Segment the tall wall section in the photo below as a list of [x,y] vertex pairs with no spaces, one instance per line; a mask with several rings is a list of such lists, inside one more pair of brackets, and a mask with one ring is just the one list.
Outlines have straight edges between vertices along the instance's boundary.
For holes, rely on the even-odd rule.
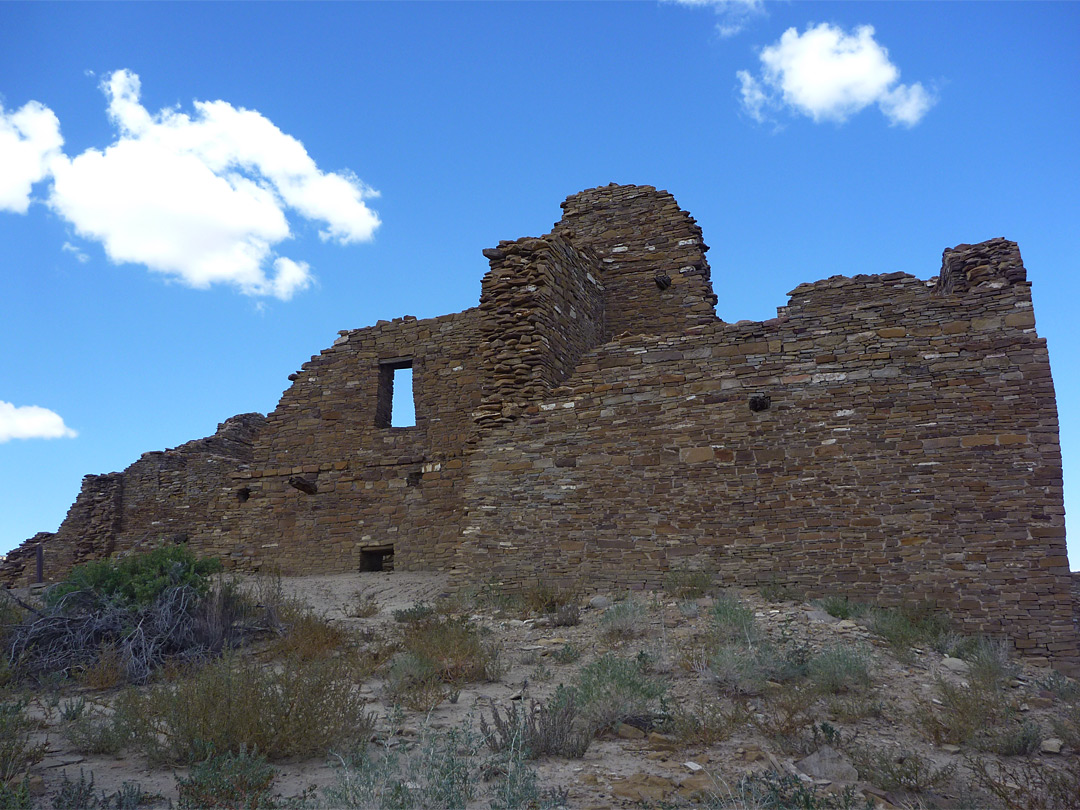
[[584,355],[571,379],[531,413],[487,433],[471,457],[458,570],[521,584],[537,577],[598,587],[653,587],[671,565],[711,566],[730,584],[791,583],[818,597],[826,592],[895,603],[926,597],[959,616],[968,630],[1009,634],[1023,652],[1078,663],[1065,544],[1057,415],[1045,341],[1036,336],[1028,283],[1014,242],[995,241],[946,251],[941,278],[927,282],[905,274],[839,277],[797,287],[779,318],[761,323],[705,324],[673,333],[627,334]]

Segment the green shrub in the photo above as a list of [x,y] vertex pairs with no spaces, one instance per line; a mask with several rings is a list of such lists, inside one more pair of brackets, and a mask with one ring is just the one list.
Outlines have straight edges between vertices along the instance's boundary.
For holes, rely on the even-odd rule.
[[204,595],[209,589],[209,575],[221,570],[220,562],[213,559],[198,560],[186,546],[175,545],[163,547],[117,560],[92,561],[75,567],[65,580],[49,589],[45,597],[46,605],[56,605],[64,596],[77,591],[90,591],[103,599],[133,606],[149,605],[169,586],[187,585]]
[[476,626],[464,617],[429,617],[409,622],[405,628],[402,643],[404,650],[419,659],[432,668],[441,682],[455,686],[463,683],[496,679],[501,673],[501,648],[497,645],[485,642]]
[[914,714],[919,728],[934,744],[975,744],[983,746],[991,729],[1000,725],[1011,714],[1012,709],[1002,698],[998,690],[989,690],[974,682],[969,685],[954,685],[939,677],[935,680],[934,690],[937,696],[933,701],[917,701]]
[[854,618],[865,614],[869,609],[865,604],[850,601],[847,596],[828,595],[817,601],[818,606],[831,616],[842,620]]
[[647,610],[644,604],[632,596],[609,607],[603,614],[600,621],[600,632],[606,639],[611,640],[638,637],[645,632],[644,622],[647,614]]
[[127,726],[131,743],[154,760],[174,762],[197,761],[210,755],[257,750],[269,758],[325,755],[331,746],[357,740],[370,733],[373,721],[363,710],[364,702],[354,690],[348,667],[338,659],[304,661],[290,658],[277,667],[265,668],[245,656],[229,654],[177,682],[154,687],[141,693],[130,690],[120,697],[110,723],[120,727],[119,737]]
[[895,608],[875,608],[870,611],[870,630],[885,639],[895,650],[904,651],[913,646],[924,645],[934,646],[935,642],[950,631],[948,617],[936,611],[935,607],[928,603],[914,603]]
[[974,643],[964,656],[969,665],[968,680],[980,687],[989,691],[1002,690],[1017,673],[1018,668],[1014,662],[1010,660],[1009,644],[1003,640],[993,640],[978,636]]
[[568,664],[573,663],[579,660],[582,654],[579,648],[568,642],[553,653],[553,657],[556,662],[560,664]]
[[31,767],[42,759],[47,748],[46,744],[33,745],[30,740],[32,732],[37,725],[25,712],[26,702],[18,700],[7,700],[0,703],[0,784],[11,784],[19,777],[25,775]]
[[[1059,768],[1031,759],[1023,759],[990,763],[978,758],[965,761],[973,775],[975,784],[985,790],[996,800],[993,804],[1008,810],[1075,810],[1080,804],[1080,758],[1070,757]],[[991,802],[985,802],[985,806],[991,806]]]
[[865,745],[852,748],[853,763],[859,774],[860,778],[884,790],[903,790],[919,793],[941,787],[951,779],[956,771],[956,764],[950,764],[939,768],[916,752],[905,749],[890,751]]
[[872,810],[874,803],[869,799],[860,801],[855,788],[850,786],[839,792],[832,792],[812,784],[805,783],[792,774],[779,774],[773,771],[748,774],[741,779],[734,790],[726,791],[726,795],[717,795],[711,805],[720,808],[729,808],[764,810],[853,810],[860,808]]
[[225,808],[240,810],[256,810],[273,807],[271,790],[276,774],[264,757],[255,752],[249,754],[244,747],[237,753],[212,754],[202,761],[193,765],[187,778],[177,778],[178,806],[183,809],[200,810],[204,808]]
[[870,683],[870,659],[867,651],[859,647],[835,643],[810,658],[807,665],[808,677],[815,687],[824,692],[835,694],[866,688]]
[[571,758],[582,758],[593,738],[588,729],[581,729],[576,722],[578,715],[574,692],[560,685],[551,700],[544,706],[531,701],[527,710],[519,710],[518,703],[512,703],[504,717],[496,706],[492,708],[492,727],[482,713],[480,720],[481,732],[489,748],[495,753],[501,753],[519,745],[525,758],[534,759],[549,755]]
[[719,643],[738,642],[749,644],[756,640],[759,634],[753,610],[741,603],[738,599],[727,594],[722,594],[716,600],[710,611],[710,628]]
[[447,693],[435,664],[428,659],[413,652],[404,652],[395,655],[390,664],[386,677],[386,686],[389,698],[395,703],[399,703],[414,711],[427,712],[445,699]]
[[1029,721],[1011,725],[992,734],[984,746],[980,747],[1003,756],[1013,756],[1030,755],[1039,750],[1043,737],[1041,728],[1037,722]]
[[120,790],[110,796],[103,791],[98,795],[94,790],[94,778],[92,770],[88,780],[81,767],[78,781],[71,780],[64,771],[61,776],[61,783],[52,801],[54,810],[135,810],[148,798],[138,783],[124,782]]
[[423,621],[433,617],[436,611],[434,606],[422,601],[418,601],[408,608],[395,610],[391,613],[396,622],[405,624]]
[[[362,810],[373,808],[421,808],[433,810],[463,810],[474,797],[476,786],[482,783],[481,772],[483,763],[477,755],[480,744],[466,722],[439,734],[425,726],[416,745],[402,745],[402,741],[391,738],[379,749],[364,748],[345,756],[338,756],[335,784],[323,791],[329,807]],[[512,765],[522,764],[519,757]]]
[[678,599],[695,599],[705,596],[712,587],[715,575],[712,571],[703,569],[683,568],[672,568],[664,576],[662,585],[664,592]]
[[720,644],[707,659],[705,672],[723,688],[743,695],[756,695],[761,693],[769,682],[784,683],[802,678],[807,674],[808,651],[803,646],[790,645],[780,648],[766,642],[760,642],[750,646],[743,642],[734,641]]
[[582,715],[596,731],[615,727],[626,720],[651,716],[656,702],[666,691],[665,684],[650,677],[639,660],[618,657],[611,653],[607,653],[599,659],[584,666],[578,673],[574,686],[574,697]]

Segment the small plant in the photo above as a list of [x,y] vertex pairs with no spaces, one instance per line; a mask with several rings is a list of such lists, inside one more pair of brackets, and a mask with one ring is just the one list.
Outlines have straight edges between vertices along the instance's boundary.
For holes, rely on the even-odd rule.
[[572,758],[582,758],[593,737],[588,729],[582,729],[576,723],[578,716],[574,692],[560,686],[546,706],[530,701],[528,709],[523,711],[514,703],[507,709],[504,717],[497,707],[492,707],[492,726],[481,713],[480,728],[487,745],[493,753],[501,753],[519,746],[525,758],[534,759],[550,755]]
[[956,771],[956,764],[949,764],[939,768],[915,752],[905,749],[890,751],[865,745],[852,749],[853,763],[861,778],[884,790],[904,790],[920,793],[941,787],[951,779]]
[[735,598],[725,593],[717,598],[710,612],[711,630],[719,643],[730,642],[739,642],[745,644],[753,643],[757,638],[759,633],[753,611]]
[[533,615],[547,615],[557,613],[563,606],[576,605],[579,592],[575,589],[565,589],[542,582],[538,583],[524,590],[522,598],[526,612]]
[[966,762],[973,776],[974,784],[991,794],[998,805],[1009,810],[1075,810],[1080,804],[1080,758],[1073,758],[1060,768],[1052,768],[1035,760],[1023,759],[1007,762],[988,763],[978,757]]
[[949,622],[946,616],[936,611],[935,607],[928,603],[914,603],[895,608],[875,608],[870,611],[870,630],[883,638],[898,652],[906,653],[912,646],[923,645],[934,646],[938,639],[950,632]]
[[1039,681],[1039,687],[1051,693],[1056,698],[1067,703],[1073,703],[1080,702],[1080,681],[1070,678],[1055,670],[1051,670],[1047,677]]
[[720,703],[700,696],[697,705],[692,708],[681,702],[664,722],[664,730],[674,735],[682,745],[700,745],[709,746],[727,739],[733,734],[735,730],[747,722],[747,715],[743,707],[735,706],[727,708]]
[[386,676],[387,692],[392,701],[402,704],[414,711],[428,711],[440,703],[448,695],[434,663],[412,652],[404,652],[395,656],[392,660]]
[[439,618],[430,617],[409,622],[405,628],[402,644],[405,651],[412,654],[432,668],[440,681],[452,685],[459,685],[466,682],[493,680],[500,676],[502,668],[501,647],[484,641],[476,625],[462,617],[451,617]]
[[294,656],[302,660],[325,659],[335,654],[350,642],[350,633],[342,627],[334,624],[324,617],[317,615],[309,610],[299,611],[284,624],[285,634],[275,641],[271,649],[276,656]]
[[108,722],[119,737],[125,730],[132,745],[156,761],[181,762],[203,759],[212,754],[258,750],[270,758],[323,755],[333,745],[363,738],[370,733],[374,722],[363,710],[364,702],[355,691],[346,664],[336,659],[304,661],[288,658],[277,668],[263,668],[249,658],[233,654],[219,659],[190,676],[140,693],[130,689],[121,695]]
[[581,622],[580,613],[580,609],[576,603],[566,603],[558,607],[555,612],[549,615],[551,625],[555,627],[560,627],[577,626]]
[[829,792],[812,784],[805,783],[792,774],[778,774],[774,770],[745,775],[735,788],[715,797],[715,801],[712,805],[721,808],[736,808],[740,810],[786,810],[793,807],[802,810],[854,810],[861,808],[872,810],[874,803],[869,799],[860,801],[854,787],[850,786],[839,792]]
[[816,688],[826,693],[835,694],[863,689],[870,685],[869,656],[866,651],[858,647],[837,644],[829,647],[809,659],[807,667],[809,679]]
[[831,616],[843,620],[855,618],[864,614],[868,610],[867,606],[857,602],[851,602],[847,596],[828,595],[817,601],[819,607]]
[[939,677],[935,682],[936,701],[919,701],[915,707],[915,716],[919,727],[928,738],[936,744],[974,744],[983,745],[989,730],[1000,724],[1003,718],[1011,713],[1011,707],[1004,703],[997,692],[983,688],[973,682],[970,686],[954,685]]
[[696,601],[690,600],[683,600],[678,603],[678,609],[680,614],[684,617],[690,619],[697,618],[700,614],[700,607]]
[[629,719],[651,716],[656,700],[664,694],[666,687],[663,683],[648,676],[640,661],[618,657],[611,653],[607,653],[599,659],[583,667],[578,674],[574,688],[575,703],[580,707],[581,715],[598,731],[614,727]]
[[766,601],[771,602],[802,601],[805,597],[805,593],[796,587],[773,580],[761,586],[759,591],[762,598]]
[[435,613],[435,608],[431,604],[421,601],[415,603],[409,608],[394,610],[392,616],[396,622],[408,624],[423,621],[432,617]]
[[1031,721],[1020,724],[1014,724],[993,734],[985,745],[986,749],[1003,756],[1019,756],[1032,754],[1039,750],[1043,738],[1041,729],[1038,723]]
[[705,569],[683,568],[673,568],[665,574],[662,585],[664,592],[678,599],[696,599],[705,596],[712,587],[715,576],[713,572]]
[[643,603],[631,596],[624,600],[613,605],[607,609],[601,617],[600,624],[600,632],[607,640],[613,640],[638,637],[642,635],[645,631],[644,623],[647,611]]
[[69,699],[60,704],[60,717],[65,722],[73,722],[79,720],[84,714],[87,708],[87,701],[83,696]]
[[26,702],[13,700],[0,702],[0,784],[12,784],[17,778],[26,774],[30,767],[42,759],[47,748],[45,744],[33,745],[30,741],[31,734],[37,725],[25,712]]
[[969,664],[968,679],[979,687],[988,691],[1002,690],[1017,673],[1017,666],[1010,659],[1010,654],[1007,642],[1003,640],[995,640],[979,637],[964,657]]
[[582,653],[574,644],[568,642],[553,653],[553,657],[556,662],[560,664],[568,664],[573,663],[579,660]]
[[273,806],[271,788],[276,775],[274,770],[263,757],[256,752],[249,753],[244,747],[237,753],[212,754],[202,761],[192,766],[188,778],[177,778],[178,806],[183,809],[200,810],[204,808],[239,808],[243,810],[256,810]]
[[119,790],[110,796],[103,791],[98,795],[94,790],[94,776],[92,771],[88,780],[81,767],[78,781],[71,780],[64,771],[61,775],[61,782],[56,794],[53,798],[53,807],[57,810],[135,810],[147,797],[138,783],[124,782]]
[[361,592],[356,594],[351,604],[347,605],[345,612],[349,616],[353,618],[368,618],[376,615],[379,611],[379,607],[376,599],[373,594]]
[[749,714],[749,722],[763,735],[774,742],[783,750],[790,753],[808,753],[815,740],[817,717],[814,710],[816,695],[813,690],[800,686],[795,686],[780,690],[763,702],[758,712]]

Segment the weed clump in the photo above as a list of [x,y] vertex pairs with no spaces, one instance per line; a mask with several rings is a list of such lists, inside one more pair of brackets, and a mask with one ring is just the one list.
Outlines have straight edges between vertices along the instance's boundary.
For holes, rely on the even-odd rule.
[[187,778],[178,778],[176,783],[179,796],[178,806],[183,810],[201,810],[205,808],[224,808],[244,810],[259,810],[273,807],[271,790],[276,774],[264,757],[256,752],[249,753],[244,747],[237,753],[210,754],[203,760],[193,765]]
[[518,704],[512,704],[503,717],[497,707],[492,707],[492,725],[481,715],[480,728],[488,747],[495,753],[501,753],[519,745],[525,758],[534,759],[550,755],[572,758],[582,758],[592,740],[592,732],[577,723],[578,713],[574,691],[560,686],[547,706],[531,701],[527,710],[519,710]]
[[607,640],[614,640],[641,636],[645,631],[644,623],[647,612],[646,606],[640,600],[630,597],[609,607],[600,618],[600,632]]
[[712,587],[715,576],[713,572],[705,569],[685,568],[673,568],[665,574],[662,585],[664,592],[678,599],[697,599],[706,595]]
[[666,684],[651,677],[640,659],[621,658],[611,653],[607,653],[597,660],[581,668],[574,685],[574,696],[582,715],[596,731],[612,728],[631,719],[648,718],[652,716],[656,702],[666,691]]

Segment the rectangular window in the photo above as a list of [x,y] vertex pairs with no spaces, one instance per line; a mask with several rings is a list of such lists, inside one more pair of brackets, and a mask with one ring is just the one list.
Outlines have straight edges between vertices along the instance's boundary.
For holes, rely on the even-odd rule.
[[395,359],[381,362],[379,368],[379,387],[376,414],[376,425],[380,427],[412,427],[416,425],[413,382],[412,359]]

